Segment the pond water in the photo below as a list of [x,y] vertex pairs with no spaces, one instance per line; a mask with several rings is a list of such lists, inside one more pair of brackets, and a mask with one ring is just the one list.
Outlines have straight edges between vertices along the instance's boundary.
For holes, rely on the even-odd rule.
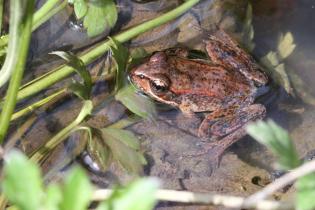
[[[130,49],[142,47],[149,53],[162,50],[180,45],[193,49],[204,50],[201,32],[198,28],[210,29],[214,24],[225,30],[245,46],[251,48],[254,59],[259,60],[271,51],[276,52],[280,37],[284,37],[289,31],[292,35],[295,49],[289,56],[279,61],[284,67],[279,80],[286,88],[276,86],[273,80],[269,94],[260,98],[259,102],[267,106],[267,116],[289,131],[302,158],[315,149],[314,116],[315,95],[314,70],[315,64],[313,59],[315,46],[313,39],[315,28],[312,23],[315,17],[315,1],[305,0],[254,0],[250,6],[249,1],[229,0],[204,0],[183,16],[167,24],[143,34],[126,44]],[[213,166],[211,154],[205,154],[197,156],[190,156],[184,154],[194,154],[201,150],[203,145],[199,138],[186,131],[189,127],[188,120],[180,111],[168,108],[167,110],[159,109],[158,119],[154,121],[141,121],[129,127],[141,140],[142,148],[146,155],[148,163],[143,174],[160,177],[166,188],[175,189],[185,189],[193,191],[212,191],[237,195],[247,195],[260,189],[272,179],[274,156],[265,148],[249,137],[243,138],[232,146],[223,154],[220,166],[216,170]],[[90,39],[86,36],[79,23],[69,16],[71,9],[67,8],[34,33],[31,52],[33,60],[32,69],[26,72],[28,79],[38,76],[57,63],[54,58],[46,56],[48,52],[58,49],[79,51],[107,36],[109,31],[94,39]],[[30,151],[53,136],[56,132],[72,121],[80,109],[81,105],[78,99],[68,97],[57,104],[54,109],[40,112],[29,130],[23,135],[21,143],[23,150]],[[138,3],[130,1],[119,0],[117,2],[120,13],[119,24],[110,32],[113,34],[122,29],[130,27],[145,20],[151,19],[179,5],[181,1],[155,1]],[[73,158],[81,151],[81,147],[79,135],[72,135],[69,142],[59,146],[45,165],[45,171],[49,171],[47,179],[55,179],[61,176],[66,169],[62,163],[72,163]],[[126,110],[120,103],[113,101],[97,109],[90,123],[96,127],[105,126],[126,116]],[[99,186],[108,186],[118,181],[123,183],[132,178],[118,164],[112,164],[108,171],[90,172],[92,178]],[[110,86],[107,82],[102,82],[94,88],[94,101],[101,104],[106,96]],[[99,72],[109,63],[105,55],[89,67],[92,72]],[[167,204],[160,204],[159,209],[190,209],[190,207],[171,207]],[[52,92],[66,83],[62,82],[44,93],[40,97]],[[247,34],[253,26],[253,39]],[[82,156],[75,161],[82,164]],[[96,167],[83,164],[87,168],[92,169]],[[257,177],[262,181],[256,182]]]

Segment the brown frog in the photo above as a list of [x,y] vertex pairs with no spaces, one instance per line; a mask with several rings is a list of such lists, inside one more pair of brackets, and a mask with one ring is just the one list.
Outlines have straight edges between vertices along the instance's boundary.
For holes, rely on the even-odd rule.
[[[168,50],[154,53],[147,61],[135,68],[130,73],[130,79],[141,90],[156,100],[172,106],[177,107],[185,114],[190,115],[199,112],[203,112],[207,113],[199,128],[198,137],[206,137],[217,144],[222,144],[224,149],[245,135],[244,125],[250,121],[263,118],[266,112],[265,107],[260,104],[254,104],[254,100],[257,92],[257,87],[265,85],[268,81],[268,77],[262,72],[251,56],[238,46],[234,40],[221,29],[214,33],[205,41],[206,49],[211,61],[193,60],[187,58],[188,51],[182,49],[174,50]],[[219,142],[220,139],[225,140]]]

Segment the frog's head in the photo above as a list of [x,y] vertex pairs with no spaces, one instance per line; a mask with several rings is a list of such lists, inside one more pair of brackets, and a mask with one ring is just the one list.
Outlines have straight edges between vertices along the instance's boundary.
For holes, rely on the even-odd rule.
[[172,94],[170,90],[171,81],[168,77],[168,72],[167,55],[163,52],[157,52],[151,56],[148,60],[139,66],[131,70],[129,76],[133,84],[146,94],[157,100],[161,102],[168,103],[169,98]]

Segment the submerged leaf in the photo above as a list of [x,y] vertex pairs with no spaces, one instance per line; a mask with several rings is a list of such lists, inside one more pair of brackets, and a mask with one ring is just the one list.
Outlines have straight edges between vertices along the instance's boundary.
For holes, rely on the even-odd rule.
[[112,158],[112,154],[108,146],[103,140],[101,134],[97,133],[99,132],[94,131],[93,134],[93,138],[89,138],[87,148],[87,150],[89,154],[93,161],[95,161],[97,165],[100,169],[102,171],[106,171],[109,166],[110,163]]
[[275,66],[279,65],[279,57],[278,59],[277,53],[276,53],[272,51],[271,51],[264,57],[267,57],[262,59],[262,60],[267,59],[270,63],[272,66]]
[[291,32],[289,32],[284,35],[285,36],[281,36],[278,47],[278,50],[279,54],[283,60],[284,59],[287,58],[294,50],[296,46],[294,43],[294,41],[293,36]]
[[293,92],[289,78],[289,77],[285,69],[285,67],[283,63],[275,67],[275,71],[279,74],[279,76],[281,79],[280,83],[284,89],[285,89],[287,93],[292,94],[293,94]]
[[280,85],[285,89],[287,93],[293,95],[293,90],[287,71],[286,71],[284,63],[279,63],[281,62],[281,58],[279,57],[278,53],[271,51],[267,54],[267,55],[261,58],[260,61],[266,68],[269,72],[269,73],[276,82],[276,83]]
[[136,90],[132,85],[128,85],[118,91],[119,92],[115,95],[115,99],[119,101],[125,106],[132,112],[140,117],[152,119],[155,118],[156,114],[156,110],[155,105],[150,98],[137,94]]
[[83,83],[77,82],[78,81],[73,81],[73,82],[69,87],[77,96],[84,100],[86,100],[90,98],[90,94],[92,90],[92,80],[91,76],[84,63],[82,60],[73,54],[69,52],[57,51],[53,51],[51,54],[57,55],[67,61],[68,63],[67,65],[71,66],[80,76],[83,80]]
[[140,143],[138,138],[130,131],[114,128],[106,128],[106,131],[113,134],[115,137],[124,143],[129,147],[135,150],[139,150],[140,148]]
[[126,48],[120,43],[114,39],[110,38],[108,39],[110,39],[112,43],[110,47],[113,55],[113,57],[116,63],[116,74],[115,89],[116,93],[123,85],[123,82],[125,78],[124,72],[125,73],[129,55],[128,49]]
[[[104,142],[108,145],[111,150],[112,153],[115,160],[119,161],[122,166],[129,171],[135,174],[139,174],[142,170],[142,161],[140,157],[138,152],[133,148],[128,145],[129,143],[134,141],[134,135],[129,135],[130,133],[123,131],[125,130],[119,129],[109,128],[106,128],[102,129],[102,135]],[[128,142],[128,144],[125,143]],[[125,139],[127,138],[128,140]]]
[[282,169],[292,169],[300,165],[300,161],[297,154],[296,150],[290,137],[287,131],[283,129],[271,120],[266,121],[268,122],[259,121],[255,123],[248,125],[246,129],[249,135],[250,135],[255,139],[262,144],[266,146],[276,154],[279,158],[279,163]]

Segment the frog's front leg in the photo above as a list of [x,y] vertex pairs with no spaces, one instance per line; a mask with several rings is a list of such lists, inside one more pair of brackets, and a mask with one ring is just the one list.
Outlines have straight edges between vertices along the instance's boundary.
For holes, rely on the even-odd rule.
[[[230,107],[226,109],[223,109],[215,111],[206,116],[199,128],[198,132],[198,136],[208,138],[213,141],[219,140],[223,137],[228,135],[233,132],[237,132],[237,130],[244,127],[248,122],[263,118],[265,116],[266,110],[264,106],[260,104],[254,104],[242,108]],[[237,140],[230,140],[235,142]]]

